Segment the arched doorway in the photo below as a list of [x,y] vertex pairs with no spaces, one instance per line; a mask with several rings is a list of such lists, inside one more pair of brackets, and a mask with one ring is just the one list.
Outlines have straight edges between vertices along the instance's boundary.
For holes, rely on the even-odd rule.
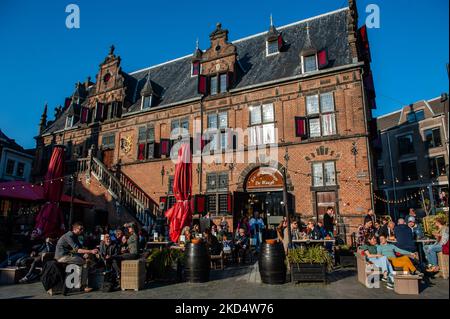
[[[234,215],[235,227],[239,221],[243,216],[247,216],[251,217],[254,212],[258,211],[263,218],[266,225],[278,225],[284,215],[284,209],[282,205],[283,199],[283,177],[280,171],[273,167],[269,167],[259,166],[249,171],[243,180],[242,191],[234,193]],[[293,196],[288,193],[288,198],[291,206],[293,202]]]

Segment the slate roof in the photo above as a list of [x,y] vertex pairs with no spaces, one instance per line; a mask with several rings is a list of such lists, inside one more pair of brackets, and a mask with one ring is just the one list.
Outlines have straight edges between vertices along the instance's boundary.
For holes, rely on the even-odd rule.
[[25,153],[27,152],[23,149],[23,147],[16,143],[15,140],[11,139],[3,133],[3,132],[0,128],[0,145],[4,147],[7,147],[14,150]]
[[[261,33],[231,42],[236,46],[238,63],[241,69],[232,89],[237,89],[299,75],[301,74],[301,51],[308,45],[313,45],[318,51],[327,47],[329,60],[329,67],[337,67],[351,64],[352,60],[348,42],[347,21],[348,7],[325,14],[284,26],[278,26],[276,30],[282,34],[285,45],[281,53],[266,57],[266,39],[269,29]],[[160,88],[158,103],[156,106],[160,107],[201,97],[197,92],[197,77],[191,77],[191,66],[193,54],[171,61],[130,73],[123,72],[127,89],[127,99],[133,104],[124,115],[140,110],[141,104],[141,92],[149,75],[153,84]],[[64,128],[66,111],[44,133],[53,132]]]

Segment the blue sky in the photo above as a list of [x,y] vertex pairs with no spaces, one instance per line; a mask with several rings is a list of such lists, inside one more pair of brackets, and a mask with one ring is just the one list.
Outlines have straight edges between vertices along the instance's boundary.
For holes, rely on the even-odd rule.
[[[33,138],[37,133],[39,120],[46,100],[49,105],[50,120],[53,116],[53,107],[64,103],[64,98],[72,93],[76,81],[84,81],[89,74],[94,79],[99,64],[107,53],[111,44],[116,44],[116,54],[121,55],[123,70],[129,72],[189,54],[193,51],[197,37],[203,50],[209,43],[208,35],[219,21],[230,31],[230,41],[267,30],[269,25],[269,15],[273,14],[275,25],[283,25],[347,6],[347,0],[329,0],[225,1],[128,1],[111,0],[107,1],[75,0],[42,1],[0,0],[0,128],[9,136],[28,148],[36,146]],[[379,5],[381,12],[381,28],[369,30],[378,108],[373,115],[384,114],[417,100],[433,98],[448,90],[448,78],[445,66],[449,55],[449,0],[412,1],[402,0],[358,0],[360,24],[364,23],[366,5],[373,3]],[[79,5],[81,13],[81,29],[67,29],[65,25],[66,16],[65,7],[71,3]]]

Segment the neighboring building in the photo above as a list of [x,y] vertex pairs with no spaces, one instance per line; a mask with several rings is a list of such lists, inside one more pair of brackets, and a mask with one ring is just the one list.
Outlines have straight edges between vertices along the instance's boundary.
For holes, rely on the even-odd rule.
[[30,181],[32,167],[34,156],[34,150],[26,150],[15,142],[15,140],[8,138],[0,129],[0,182],[5,181]]
[[378,212],[382,211],[396,217],[406,214],[410,207],[422,210],[423,200],[420,191],[424,191],[424,199],[428,199],[431,206],[437,207],[448,206],[448,167],[449,163],[448,126],[445,115],[449,108],[448,94],[444,94],[440,97],[416,102],[395,112],[378,117],[377,122],[379,137],[374,148],[377,158],[376,167],[377,182]]
[[[210,36],[210,47],[204,52],[197,47],[194,54],[130,73],[121,70],[121,58],[114,54],[114,46],[100,66],[95,82],[77,83],[73,96],[67,99],[64,107],[56,108],[56,119],[48,124],[44,113],[38,137],[35,174],[38,179],[45,171],[53,144],[62,143],[68,146],[68,154],[72,161],[77,161],[82,183],[77,183],[77,192],[87,194],[83,197],[108,213],[110,224],[123,219],[124,206],[135,212],[137,220],[146,223],[146,208],[157,209],[159,202],[165,202],[166,208],[176,202],[171,191],[175,165],[167,158],[180,133],[173,134],[174,129],[183,128],[195,136],[194,121],[201,120],[204,128],[216,129],[217,138],[211,138],[209,145],[219,151],[221,156],[235,153],[236,141],[227,129],[240,128],[249,130],[244,149],[245,156],[258,144],[277,146],[278,156],[271,174],[261,169],[263,164],[234,163],[193,165],[193,194],[205,194],[206,208],[216,216],[226,216],[232,226],[246,213],[258,209],[271,224],[277,224],[283,215],[282,196],[283,182],[282,171],[285,166],[285,149],[289,154],[287,183],[291,213],[303,219],[320,218],[330,205],[335,208],[347,235],[356,230],[368,208],[372,207],[370,137],[376,122],[371,117],[375,96],[370,65],[370,51],[365,27],[359,28],[355,1],[349,0],[349,7],[277,28],[271,24],[268,31],[235,41],[228,42],[228,32],[219,23]],[[94,160],[84,160],[92,147]]]

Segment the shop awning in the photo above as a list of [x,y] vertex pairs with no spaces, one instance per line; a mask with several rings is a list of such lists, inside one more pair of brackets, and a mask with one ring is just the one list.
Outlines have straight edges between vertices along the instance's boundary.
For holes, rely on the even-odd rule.
[[[35,185],[27,182],[21,181],[14,181],[10,182],[4,182],[0,183],[0,198],[14,199],[18,200],[29,201],[45,201],[44,194],[44,187],[39,185]],[[82,206],[86,206],[90,207],[94,205],[93,204],[75,197],[74,198],[74,204]],[[71,203],[71,196],[63,194],[61,198],[61,202],[67,203]]]

